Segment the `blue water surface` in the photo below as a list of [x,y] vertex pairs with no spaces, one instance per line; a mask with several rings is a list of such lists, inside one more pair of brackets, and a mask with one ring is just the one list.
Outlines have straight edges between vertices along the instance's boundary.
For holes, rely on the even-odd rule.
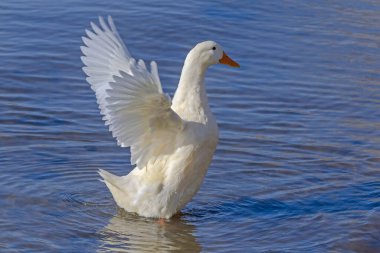
[[[380,252],[380,2],[371,0],[323,1],[163,1],[95,1],[1,0],[0,8],[0,252],[290,252]],[[228,54],[242,66],[239,70],[218,65],[209,69],[206,79],[209,99],[220,128],[220,143],[201,190],[179,215],[162,226],[154,220],[138,217],[118,209],[104,184],[98,181],[97,168],[105,168],[120,176],[131,171],[129,149],[119,148],[100,118],[95,97],[81,70],[80,49],[85,28],[100,15],[112,15],[120,34],[134,57],[157,61],[162,83],[166,92],[173,94],[176,88],[184,58],[189,50],[198,42],[211,39],[220,43]]]

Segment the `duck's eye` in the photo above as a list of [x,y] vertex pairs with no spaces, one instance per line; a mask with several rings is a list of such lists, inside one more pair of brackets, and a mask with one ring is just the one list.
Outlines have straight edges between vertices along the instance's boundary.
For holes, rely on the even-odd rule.
[[212,50],[216,50],[216,49],[215,45],[212,49]]

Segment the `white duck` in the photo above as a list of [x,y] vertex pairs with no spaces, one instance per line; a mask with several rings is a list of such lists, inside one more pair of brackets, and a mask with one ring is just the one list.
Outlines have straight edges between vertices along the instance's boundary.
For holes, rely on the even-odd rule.
[[108,17],[108,25],[101,16],[99,19],[100,27],[91,22],[92,31],[86,30],[87,37],[83,37],[84,45],[80,48],[84,55],[81,58],[84,64],[83,71],[88,75],[87,80],[96,94],[98,104],[104,119],[121,147],[130,147],[131,153],[131,164],[136,166],[128,175],[119,177],[103,170],[99,171],[118,206],[129,212],[133,212],[146,217],[170,218],[187,204],[199,189],[210,163],[218,141],[218,127],[214,117],[209,108],[204,82],[206,69],[213,64],[221,63],[236,67],[240,66],[227,56],[220,45],[212,41],[207,41],[197,44],[188,54],[185,61],[177,90],[172,102],[169,96],[163,93],[156,64],[153,60],[148,71],[143,60],[136,61],[129,53],[118,33],[111,17]]

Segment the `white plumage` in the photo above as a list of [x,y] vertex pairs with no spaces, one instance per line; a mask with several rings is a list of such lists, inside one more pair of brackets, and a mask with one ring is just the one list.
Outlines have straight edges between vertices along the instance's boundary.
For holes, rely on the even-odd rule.
[[83,70],[87,75],[87,80],[96,94],[98,104],[104,119],[121,147],[131,147],[131,163],[136,166],[128,175],[119,177],[103,170],[99,172],[112,194],[117,204],[128,212],[135,212],[142,216],[151,217],[169,218],[187,204],[199,189],[210,163],[218,141],[218,130],[217,125],[208,105],[204,82],[205,71],[211,64],[222,63],[235,67],[239,65],[228,57],[217,43],[210,41],[199,43],[187,56],[182,72],[179,84],[172,103],[169,96],[163,93],[156,64],[153,60],[150,65],[150,72],[142,60],[135,61],[131,56],[118,33],[111,17],[106,21],[100,16],[99,21],[100,27],[91,22],[92,31],[86,30],[87,37],[83,37],[84,45],[80,48],[84,54],[81,58],[85,66]]

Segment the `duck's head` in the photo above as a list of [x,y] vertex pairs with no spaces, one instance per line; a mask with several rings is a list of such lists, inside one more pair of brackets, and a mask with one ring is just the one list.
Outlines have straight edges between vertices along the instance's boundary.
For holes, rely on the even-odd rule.
[[240,67],[240,65],[229,57],[223,50],[223,48],[217,43],[213,41],[206,41],[199,43],[191,50],[189,54],[192,58],[197,60],[200,64],[206,67],[219,63],[228,65],[232,67]]

